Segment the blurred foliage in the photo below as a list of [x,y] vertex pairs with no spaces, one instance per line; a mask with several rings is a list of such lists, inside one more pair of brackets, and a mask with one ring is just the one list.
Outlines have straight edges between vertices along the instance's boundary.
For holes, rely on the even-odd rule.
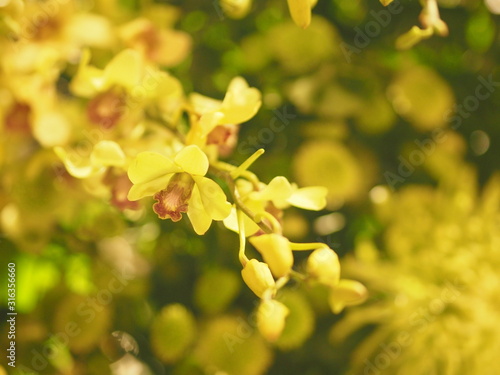
[[[0,116],[2,120],[0,151],[1,286],[7,284],[7,263],[15,261],[17,290],[17,369],[9,369],[5,355],[0,360],[0,373],[27,374],[199,375],[204,374],[256,375],[263,374],[427,374],[474,375],[500,372],[496,359],[499,349],[498,314],[500,206],[498,177],[500,146],[499,6],[496,0],[437,1],[449,36],[409,34],[423,10],[419,3],[403,0],[390,9],[375,1],[319,0],[312,10],[311,24],[304,30],[293,23],[285,0],[163,1],[111,0],[83,1],[30,1],[0,0]],[[178,146],[172,136],[173,123],[190,124],[176,100],[178,92],[197,92],[221,100],[234,76],[242,76],[263,94],[260,111],[239,129],[237,146],[221,159],[238,166],[261,147],[267,152],[251,166],[266,184],[279,175],[297,181],[299,186],[320,185],[328,188],[326,209],[312,212],[289,208],[280,219],[286,236],[294,241],[323,242],[341,256],[342,276],[362,281],[370,294],[367,302],[333,316],[327,287],[307,280],[278,291],[275,299],[288,308],[283,333],[273,344],[264,339],[257,328],[258,301],[241,279],[237,237],[218,222],[202,237],[197,236],[186,219],[178,223],[159,219],[150,207],[152,200],[139,207],[123,206],[130,184],[112,168],[85,181],[75,178],[54,147],[70,144],[88,159],[98,135],[80,110],[89,106],[93,96],[76,95],[74,85],[85,52],[90,51],[93,69],[102,69],[125,48],[140,47],[174,80],[166,80],[157,96],[129,108],[128,121],[111,135],[131,139],[120,146],[132,153]],[[8,325],[2,317],[0,336],[1,349],[8,347]],[[297,252],[294,260],[300,272],[307,268],[307,254]],[[132,69],[119,72],[117,80],[125,80],[134,74]],[[7,293],[1,292],[3,318],[7,312]],[[395,43],[414,44],[411,49],[398,50]],[[168,47],[156,55],[155,43]],[[77,90],[83,93],[92,89],[82,84]],[[260,257],[251,247],[247,254]]]

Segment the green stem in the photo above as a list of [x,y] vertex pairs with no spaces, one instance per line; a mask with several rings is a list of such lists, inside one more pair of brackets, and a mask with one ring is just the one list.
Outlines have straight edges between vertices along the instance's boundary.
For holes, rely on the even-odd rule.
[[238,167],[230,173],[232,178],[235,179],[238,177],[252,165],[265,151],[264,149],[259,149],[246,160]]
[[289,242],[290,246],[292,250],[299,251],[316,250],[316,249],[325,247],[327,248],[329,247],[325,244],[320,242],[318,243],[297,243]]
[[273,229],[260,219],[258,218],[256,214],[249,209],[241,200],[239,196],[233,179],[229,173],[225,172],[222,172],[218,174],[224,178],[228,186],[232,196],[234,202],[238,210],[240,210],[259,226],[260,229],[266,233],[273,233]]
[[240,262],[244,268],[246,264],[247,264],[249,260],[246,255],[245,252],[246,241],[244,224],[243,219],[242,212],[239,210],[237,210],[238,228],[240,244],[239,250],[239,254],[238,254]]
[[307,280],[307,276],[300,273],[292,269],[290,273],[290,277],[291,276],[296,279],[302,282]]
[[262,219],[267,219],[271,224],[273,234],[274,233],[282,234],[281,233],[282,231],[281,226],[279,222],[271,213],[265,211],[258,213],[257,213],[254,218],[260,222],[262,222]]
[[[288,274],[287,276],[284,276],[276,280],[276,290],[278,290],[285,286],[288,282],[290,278],[289,278]],[[296,272],[294,271],[292,270],[292,272]]]

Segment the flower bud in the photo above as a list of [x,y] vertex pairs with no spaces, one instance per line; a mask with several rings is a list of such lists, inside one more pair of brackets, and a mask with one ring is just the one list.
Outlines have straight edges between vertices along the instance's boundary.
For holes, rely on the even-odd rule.
[[421,29],[417,26],[413,26],[408,32],[399,36],[396,41],[396,48],[400,50],[404,50],[409,49],[422,40],[430,38],[433,34],[433,28]]
[[277,234],[263,234],[265,235],[256,236],[249,239],[250,243],[260,252],[263,257],[265,262],[268,264],[273,275],[277,278],[288,275],[291,270],[294,261],[292,251],[290,247],[289,242],[285,237]]
[[311,4],[310,0],[288,0],[288,4],[290,13],[292,18],[296,25],[304,29],[308,27],[311,21]]
[[323,247],[312,252],[307,261],[307,273],[310,275],[320,283],[329,286],[334,287],[339,283],[340,277],[340,263],[337,255],[331,248]]
[[252,4],[252,0],[220,0],[220,4],[225,14],[229,17],[233,19],[240,19],[246,16],[249,12]]
[[275,283],[268,265],[255,259],[251,259],[245,266],[241,272],[243,280],[247,285],[259,298],[263,298],[263,295],[266,290],[275,288]]
[[275,300],[264,300],[259,306],[257,312],[257,326],[259,331],[264,338],[271,342],[275,342],[280,336],[285,326],[285,320],[289,313],[289,309],[283,304]]
[[368,295],[368,291],[364,285],[357,281],[345,279],[341,279],[336,287],[331,290],[329,298],[329,303],[331,308],[334,313],[340,313],[346,306],[350,306],[357,305],[363,303],[366,299]]

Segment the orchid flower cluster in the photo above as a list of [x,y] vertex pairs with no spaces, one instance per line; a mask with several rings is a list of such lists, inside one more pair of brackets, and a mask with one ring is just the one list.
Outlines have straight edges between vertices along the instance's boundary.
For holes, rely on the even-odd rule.
[[[283,210],[291,206],[317,211],[326,208],[326,188],[319,186],[299,188],[282,176],[275,177],[267,184],[260,181],[256,175],[247,169],[265,150],[259,149],[238,167],[218,160],[220,154],[227,154],[236,144],[235,139],[239,125],[254,116],[261,104],[261,96],[258,90],[249,86],[243,78],[237,77],[231,81],[224,99],[219,101],[193,93],[185,106],[190,122],[187,134],[175,133],[185,141],[179,141],[177,150],[142,151],[133,157],[127,169],[128,177],[132,184],[126,198],[132,202],[151,196],[156,201],[152,208],[159,218],[178,222],[186,214],[196,233],[203,236],[214,221],[223,221],[226,228],[238,233],[240,240],[239,259],[242,265],[242,276],[245,283],[262,301],[257,311],[258,327],[262,335],[270,341],[276,341],[283,330],[288,310],[284,304],[274,299],[278,290],[292,278],[302,281],[311,280],[331,287],[330,303],[334,312],[338,313],[346,306],[361,303],[365,299],[367,292],[363,285],[354,280],[340,280],[340,264],[337,254],[324,243],[292,243],[282,235],[283,229],[280,220]],[[306,274],[302,274],[292,269],[294,262],[293,251],[314,250],[308,258]],[[264,260],[250,259],[245,254],[247,238]],[[110,160],[119,148],[118,144],[114,144],[112,153],[103,152]],[[229,202],[223,188],[216,180],[220,181],[232,197]]]
[[[257,311],[259,332],[270,341],[277,340],[285,325],[288,308],[274,297],[291,280],[323,284],[330,288],[329,302],[333,311],[338,314],[344,307],[362,303],[368,294],[363,285],[353,280],[341,279],[339,259],[336,253],[323,243],[293,243],[284,236],[281,218],[284,210],[291,206],[316,211],[325,209],[327,189],[320,186],[300,188],[280,175],[265,184],[248,168],[265,152],[261,148],[238,166],[220,160],[232,154],[237,144],[239,127],[253,117],[261,107],[261,93],[240,77],[232,78],[222,101],[196,93],[186,94],[180,81],[164,69],[178,64],[188,57],[191,41],[188,34],[159,26],[144,16],[116,26],[107,18],[85,12],[73,13],[75,3],[57,4],[57,12],[45,14],[47,18],[31,36],[29,18],[19,16],[16,6],[37,15],[33,4],[14,1],[11,8],[4,10],[12,32],[10,40],[2,40],[2,47],[8,52],[1,68],[3,100],[0,109],[6,120],[3,130],[14,142],[5,145],[4,157],[13,166],[15,161],[38,160],[31,169],[32,176],[49,171],[59,184],[57,192],[65,191],[76,197],[107,202],[122,212],[128,220],[135,221],[153,211],[159,219],[175,222],[188,219],[197,235],[204,235],[215,221],[222,222],[227,229],[238,233],[240,242],[238,257],[241,263],[243,280],[261,300]],[[12,237],[24,238],[20,223],[28,208],[11,201],[2,211],[3,225]],[[311,251],[304,274],[294,270],[294,251]],[[55,225],[72,214],[55,210],[47,225]],[[246,256],[247,241],[261,254],[261,260]],[[290,1],[292,16],[297,19],[297,1]],[[110,58],[103,57],[102,49],[113,52]],[[78,202],[74,202],[69,211],[78,212]]]
[[[320,186],[299,188],[280,175],[266,184],[247,168],[265,151],[261,148],[238,167],[219,160],[219,156],[231,152],[235,145],[239,126],[255,115],[261,104],[261,94],[256,88],[250,87],[243,78],[237,77],[232,80],[222,102],[194,93],[185,99],[181,96],[180,83],[170,76],[156,72],[167,95],[175,96],[169,100],[177,104],[173,109],[179,113],[166,113],[167,117],[181,119],[180,112],[186,113],[189,120],[187,133],[182,133],[182,127],[169,128],[171,145],[133,152],[120,144],[126,144],[125,139],[104,140],[95,145],[87,160],[78,167],[71,162],[71,151],[56,146],[55,151],[64,163],[70,176],[86,179],[105,173],[118,175],[118,179],[129,179],[131,185],[125,197],[125,188],[116,199],[124,208],[136,207],[135,202],[151,196],[155,201],[152,207],[158,218],[175,222],[182,220],[185,213],[197,235],[204,235],[214,221],[222,221],[227,229],[238,232],[240,240],[239,259],[242,265],[242,277],[246,284],[262,301],[258,308],[258,327],[263,336],[274,342],[283,330],[288,310],[284,304],[274,299],[276,294],[291,278],[315,281],[331,287],[330,303],[334,312],[339,313],[344,307],[364,302],[367,292],[363,285],[354,280],[340,280],[340,264],[337,254],[324,243],[291,243],[284,235],[280,218],[284,209],[291,206],[317,211],[325,208],[327,189]],[[93,97],[88,106],[89,116],[97,116],[105,127],[118,127],[121,117],[118,105],[141,78],[118,73],[123,69],[138,65],[142,57],[132,50],[124,50],[101,71],[82,63],[73,83],[74,91],[84,93],[87,88]],[[314,250],[308,258],[306,273],[302,274],[292,269],[294,262],[293,251]],[[247,238],[262,256],[263,262],[256,259],[248,259],[245,252]],[[231,199],[226,196],[223,187],[229,191]],[[135,128],[130,124],[132,133]]]

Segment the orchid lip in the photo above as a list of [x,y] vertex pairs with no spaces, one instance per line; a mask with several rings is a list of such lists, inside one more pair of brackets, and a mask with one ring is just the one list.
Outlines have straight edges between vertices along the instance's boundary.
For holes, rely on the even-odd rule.
[[187,212],[194,184],[194,181],[188,173],[183,172],[181,173],[176,173],[171,179],[166,188],[158,192],[152,197],[158,202],[153,205],[153,209],[161,219],[170,219],[174,222],[179,222],[182,218],[182,214]]

